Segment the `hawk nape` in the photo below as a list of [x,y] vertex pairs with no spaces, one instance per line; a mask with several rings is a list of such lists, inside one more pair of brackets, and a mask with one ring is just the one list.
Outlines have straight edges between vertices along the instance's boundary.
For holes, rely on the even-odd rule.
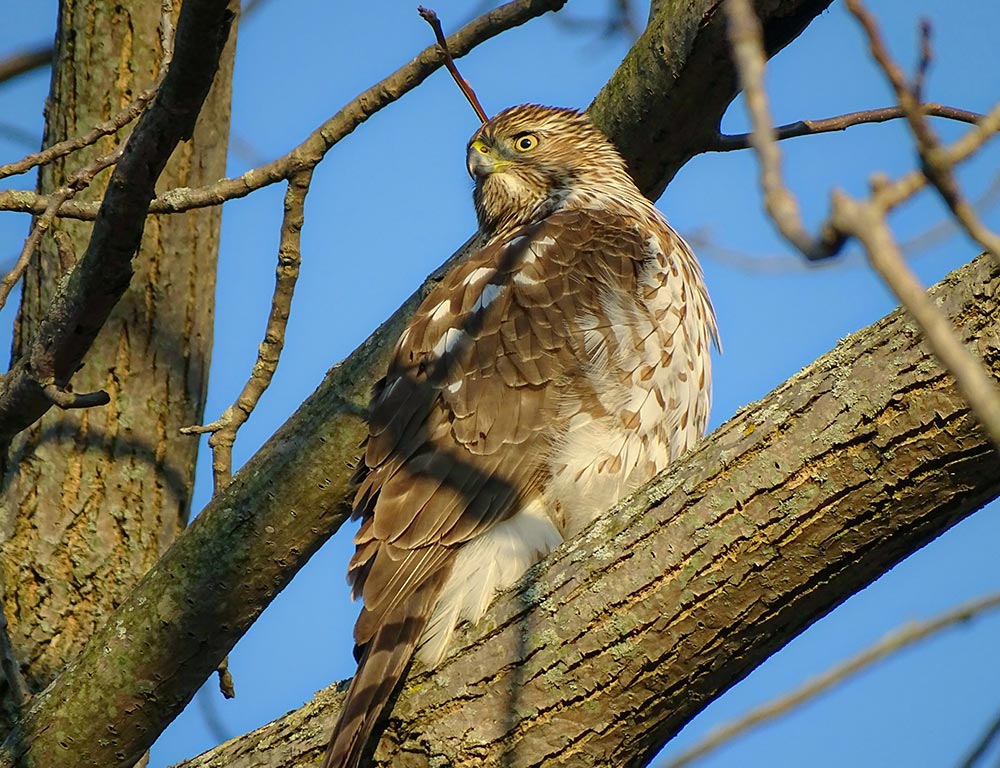
[[715,317],[693,252],[635,186],[614,146],[582,113],[527,104],[502,111],[475,132],[466,150],[477,214],[486,245],[453,270],[428,296],[399,340],[385,378],[377,387],[370,406],[370,429],[353,513],[362,520],[347,578],[364,604],[355,629],[357,669],[323,764],[328,768],[356,768],[377,720],[414,655],[430,667],[440,662],[459,621],[478,621],[497,592],[511,586],[528,568],[694,444],[705,431],[710,405],[710,344],[717,339]]

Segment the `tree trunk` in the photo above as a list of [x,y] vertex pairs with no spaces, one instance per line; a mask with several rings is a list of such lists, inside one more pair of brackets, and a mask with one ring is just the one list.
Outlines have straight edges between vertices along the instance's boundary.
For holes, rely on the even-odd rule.
[[[131,285],[96,340],[72,385],[78,391],[106,390],[112,400],[107,406],[82,410],[52,410],[15,439],[5,460],[0,501],[0,583],[14,648],[32,690],[40,690],[59,673],[171,543],[188,517],[198,441],[178,434],[179,428],[202,419],[212,340],[216,258],[222,210],[213,207],[177,216],[152,216],[147,221]],[[133,0],[62,0],[59,9],[56,62],[47,109],[45,146],[75,136],[112,117],[157,80],[161,68],[160,4]],[[160,180],[163,187],[203,185],[224,176],[229,126],[230,95],[235,30],[191,141],[177,148]],[[24,354],[66,268],[51,234],[44,236],[28,271],[15,332],[13,359]],[[128,130],[42,168],[38,189],[46,195],[60,188],[71,174],[113,149]],[[60,218],[53,227],[66,234],[77,254],[85,252],[93,224]],[[111,171],[104,171],[79,198],[101,199]]]

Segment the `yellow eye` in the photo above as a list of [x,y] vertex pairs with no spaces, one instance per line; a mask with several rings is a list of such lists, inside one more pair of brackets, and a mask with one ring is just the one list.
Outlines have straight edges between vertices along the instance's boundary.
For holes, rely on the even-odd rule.
[[532,134],[523,134],[515,138],[514,143],[514,148],[519,152],[526,152],[535,148],[538,144],[538,140],[536,136]]

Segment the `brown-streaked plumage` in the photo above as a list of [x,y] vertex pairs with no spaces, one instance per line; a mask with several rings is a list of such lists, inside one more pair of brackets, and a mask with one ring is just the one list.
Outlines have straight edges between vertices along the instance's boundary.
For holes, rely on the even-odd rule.
[[431,667],[443,658],[458,622],[479,620],[497,592],[511,586],[528,568],[694,444],[705,431],[710,403],[710,344],[718,341],[714,315],[694,254],[636,187],[614,147],[580,112],[526,104],[500,112],[473,135],[466,152],[478,218],[487,245],[453,270],[427,297],[400,338],[386,376],[373,395],[366,452],[361,464],[354,514],[362,519],[348,578],[363,607],[355,629],[357,669],[323,764],[327,768],[356,768],[382,711],[414,655]]

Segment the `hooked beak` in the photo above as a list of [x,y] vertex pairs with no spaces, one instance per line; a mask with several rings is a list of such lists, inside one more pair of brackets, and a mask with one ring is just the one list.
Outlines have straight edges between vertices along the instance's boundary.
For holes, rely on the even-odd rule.
[[503,169],[508,162],[499,158],[495,150],[481,140],[471,142],[467,151],[467,166],[470,176],[478,180]]

